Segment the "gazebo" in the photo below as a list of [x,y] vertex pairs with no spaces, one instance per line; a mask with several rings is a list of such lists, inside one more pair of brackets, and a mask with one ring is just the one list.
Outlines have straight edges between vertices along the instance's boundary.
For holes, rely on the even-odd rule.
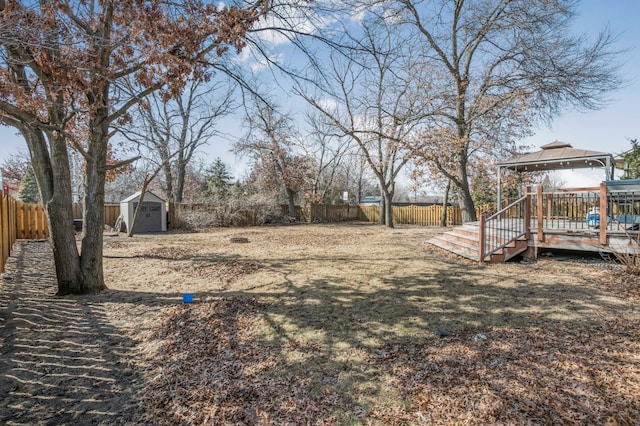
[[613,180],[614,176],[615,161],[613,155],[609,153],[599,152],[573,148],[570,144],[556,140],[541,147],[541,150],[523,155],[502,163],[498,163],[498,177],[497,200],[499,207],[501,202],[501,178],[503,169],[511,170],[519,173],[535,171],[543,171],[600,167],[604,168],[605,174],[605,180]]

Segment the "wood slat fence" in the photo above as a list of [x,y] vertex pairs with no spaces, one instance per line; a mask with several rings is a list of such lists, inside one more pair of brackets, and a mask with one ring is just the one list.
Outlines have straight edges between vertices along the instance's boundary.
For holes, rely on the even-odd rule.
[[0,196],[0,273],[4,271],[7,259],[12,252],[12,248],[16,239],[40,239],[48,237],[48,233],[43,205],[22,203],[5,193]]
[[[208,226],[254,226],[261,225],[264,217],[251,211],[239,210],[225,212],[221,206],[202,204],[172,204],[169,208],[169,220],[172,227],[193,227],[197,222]],[[378,222],[379,214],[379,206],[341,205],[314,204],[306,207],[296,206],[295,211],[297,221],[302,223],[325,222],[331,223],[349,221],[358,221]],[[394,224],[406,224],[426,226],[439,226],[442,213],[442,205],[420,206],[393,206]],[[462,215],[459,207],[450,205],[447,209],[447,226],[453,226],[462,224]],[[485,212],[495,210],[495,205],[484,205],[475,207],[477,218]],[[281,215],[288,215],[288,205],[281,205]]]
[[[39,204],[30,204],[19,201],[8,195],[0,192],[0,273],[4,272],[7,258],[10,256],[14,242],[18,239],[44,239],[49,237],[48,229],[46,221],[46,217],[43,206]],[[120,213],[120,204],[107,204],[105,207],[105,223],[113,227]],[[76,204],[73,208],[73,219],[82,219],[82,205]]]
[[[16,239],[34,239],[49,238],[43,206],[23,203],[3,193],[0,205],[0,271],[4,271],[5,262],[11,253],[12,246]],[[315,204],[305,207],[296,206],[296,219],[300,222],[325,222],[362,221],[377,222],[379,217],[378,206],[329,205]],[[394,223],[427,226],[439,226],[442,209],[442,205],[422,206],[393,206]],[[182,215],[198,213],[208,215],[208,208],[219,208],[201,204],[195,205],[171,205],[169,212],[171,225],[180,225]],[[234,212],[234,220],[227,225],[240,226],[260,225],[257,213],[248,211]],[[120,213],[120,204],[105,204],[105,225],[114,226]],[[449,206],[447,210],[447,226],[461,225],[462,221],[459,207]],[[476,206],[476,213],[478,217],[483,213],[494,209],[494,205]],[[82,205],[76,204],[73,208],[73,219],[82,219]],[[288,214],[287,206],[282,206],[282,214]]]
[[[120,215],[120,204],[116,203],[110,203],[104,205],[104,214],[105,216],[104,221],[106,225],[114,227],[117,220]],[[82,204],[73,204],[73,219],[82,219]]]
[[[428,226],[439,226],[443,210],[443,206],[439,205],[421,206],[412,205],[408,206],[393,206],[393,220],[395,224],[402,224]],[[359,213],[358,220],[373,222],[378,222],[379,218],[379,210],[378,206],[359,206]],[[459,206],[447,206],[446,226],[456,226],[462,224],[462,215]],[[488,205],[476,206],[476,216],[478,217],[485,212],[494,210],[495,206],[491,204]]]

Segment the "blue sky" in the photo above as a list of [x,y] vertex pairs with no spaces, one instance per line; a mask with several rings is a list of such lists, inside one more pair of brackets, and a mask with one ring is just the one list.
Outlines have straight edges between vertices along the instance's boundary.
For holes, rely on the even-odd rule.
[[[535,130],[535,135],[524,140],[523,143],[536,147],[558,140],[571,143],[574,147],[617,154],[630,148],[629,138],[640,138],[640,0],[583,0],[579,8],[579,15],[576,20],[574,30],[594,37],[599,30],[608,25],[612,32],[619,35],[617,47],[626,51],[621,58],[621,73],[626,82],[626,86],[609,95],[609,104],[601,110],[588,112],[566,111],[552,122],[550,127],[542,125]],[[27,149],[24,142],[14,129],[0,126],[0,163],[10,155]],[[218,156],[238,170],[242,169],[242,160],[235,160],[233,155],[229,151],[229,142],[221,140],[213,140],[203,153],[206,162],[211,162]],[[601,172],[587,173],[564,173],[561,178],[569,185],[586,183],[583,179],[590,179],[597,183],[601,178]]]
[[613,34],[619,34],[618,48],[626,50],[621,61],[622,76],[628,83],[618,91],[610,94],[609,106],[601,110],[586,112],[568,111],[562,116],[555,119],[550,128],[545,126],[538,128],[535,136],[525,140],[536,146],[543,145],[556,139],[571,143],[576,147],[587,149],[618,153],[628,150],[630,145],[626,138],[640,138],[640,0],[583,0],[580,15],[576,23],[576,30],[592,35],[608,24]]
[[[583,0],[579,10],[580,14],[575,23],[575,31],[593,36],[602,28],[608,25],[612,33],[619,35],[617,47],[626,51],[621,58],[621,73],[627,84],[616,92],[610,94],[609,104],[601,110],[588,112],[568,111],[553,121],[550,127],[542,125],[537,129],[535,135],[522,142],[538,147],[555,140],[567,142],[578,148],[619,154],[629,149],[631,145],[628,139],[640,138],[640,0]],[[567,186],[581,186],[594,185],[601,181],[603,171],[588,171],[561,172],[560,179],[566,182]]]

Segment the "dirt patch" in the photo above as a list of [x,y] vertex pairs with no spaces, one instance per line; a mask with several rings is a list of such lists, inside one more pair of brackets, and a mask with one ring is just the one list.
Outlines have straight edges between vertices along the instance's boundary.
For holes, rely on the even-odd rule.
[[[640,391],[640,286],[638,280],[621,274],[621,267],[581,258],[543,259],[535,263],[482,266],[447,256],[423,243],[440,229],[407,227],[391,230],[372,225],[350,224],[223,229],[194,233],[110,237],[105,244],[105,275],[109,289],[98,296],[55,298],[51,264],[25,262],[34,246],[26,243],[22,261],[13,260],[1,288],[3,356],[0,412],[4,421],[19,423],[54,415],[64,401],[71,401],[64,421],[77,424],[99,409],[73,394],[65,380],[51,382],[25,374],[14,360],[22,348],[14,343],[20,339],[37,340],[50,327],[40,325],[59,322],[59,334],[48,338],[61,342],[57,348],[71,356],[76,344],[92,355],[90,342],[110,342],[118,349],[89,356],[86,366],[112,378],[113,400],[99,387],[95,398],[107,414],[94,422],[110,423],[116,415],[121,423],[160,424],[220,423],[225,424],[364,424],[611,423],[628,424],[640,417],[637,395]],[[72,320],[88,326],[76,330],[88,337],[73,342],[65,333],[75,333],[66,313],[58,313],[57,302],[78,310]],[[39,315],[29,319],[31,326],[14,327],[22,309],[37,302]],[[24,282],[31,281],[36,292],[25,306],[18,302]],[[196,304],[182,304],[182,293],[194,293]],[[231,243],[237,237],[248,238],[248,244]],[[23,392],[23,381],[30,381],[30,393]],[[129,402],[119,408],[120,396]],[[89,395],[93,386],[83,385]]]

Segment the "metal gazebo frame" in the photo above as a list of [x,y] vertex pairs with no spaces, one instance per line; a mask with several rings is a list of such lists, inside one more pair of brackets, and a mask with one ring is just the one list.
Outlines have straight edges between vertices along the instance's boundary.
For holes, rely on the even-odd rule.
[[600,167],[604,168],[605,174],[605,181],[614,179],[615,161],[613,155],[609,153],[599,152],[573,148],[570,144],[558,140],[540,147],[542,150],[526,154],[503,163],[498,163],[498,174],[497,205],[500,209],[501,197],[501,178],[503,169],[512,170],[518,173],[530,171],[541,171]]

